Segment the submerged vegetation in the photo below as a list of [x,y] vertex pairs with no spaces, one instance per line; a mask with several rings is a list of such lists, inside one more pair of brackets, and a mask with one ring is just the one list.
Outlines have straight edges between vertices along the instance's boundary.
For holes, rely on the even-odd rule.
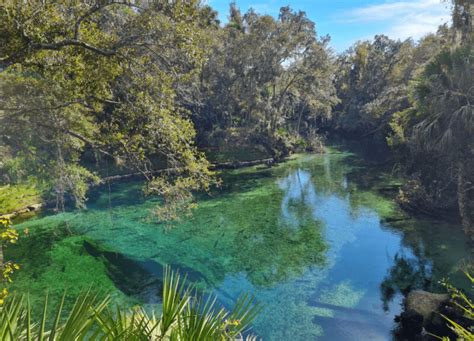
[[[110,293],[112,302],[123,307],[142,305],[148,310],[160,302],[162,268],[167,264],[184,274],[201,292],[216,295],[219,302],[230,308],[243,291],[251,293],[264,308],[252,323],[254,334],[265,339],[280,339],[293,336],[297,339],[341,337],[336,328],[339,319],[357,320],[346,327],[346,333],[374,333],[378,336],[388,335],[392,325],[392,316],[398,312],[401,294],[408,288],[440,291],[437,281],[447,276],[462,289],[466,288],[457,271],[464,261],[469,261],[469,249],[458,226],[428,219],[413,218],[400,211],[385,189],[401,180],[370,166],[359,156],[332,148],[325,155],[299,155],[286,162],[271,168],[259,166],[221,172],[223,186],[208,195],[199,195],[198,206],[192,216],[175,223],[172,229],[163,229],[150,218],[149,211],[157,203],[140,195],[142,182],[122,182],[91,192],[87,210],[66,212],[42,217],[17,224],[21,237],[16,245],[7,249],[6,256],[22,265],[9,287],[11,293],[29,293],[32,311],[40,315],[45,291],[49,292],[50,306],[58,305],[64,290],[68,292],[64,305],[66,312],[73,305],[75,297],[91,285],[102,292]],[[385,278],[396,294],[380,295],[380,284]],[[384,312],[381,305],[381,297],[387,300],[388,311]],[[405,259],[409,269],[396,259]]]

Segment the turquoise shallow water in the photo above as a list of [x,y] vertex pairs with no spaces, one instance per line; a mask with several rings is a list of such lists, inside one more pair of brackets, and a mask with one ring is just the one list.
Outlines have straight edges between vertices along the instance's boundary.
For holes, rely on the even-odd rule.
[[[267,340],[389,340],[394,326],[393,318],[400,310],[402,293],[413,288],[439,289],[438,281],[445,276],[462,285],[459,269],[467,262],[472,262],[469,248],[459,226],[426,219],[410,217],[399,211],[392,199],[397,181],[386,173],[371,167],[360,157],[352,153],[333,150],[325,155],[301,155],[274,168],[255,167],[221,173],[225,185],[210,196],[201,196],[193,217],[185,218],[170,229],[156,224],[150,219],[149,210],[157,201],[143,199],[139,183],[121,183],[102,188],[91,195],[87,210],[42,217],[19,225],[20,229],[29,228],[31,239],[10,251],[24,267],[14,282],[15,288],[38,293],[52,285],[53,295],[67,288],[95,283],[96,287],[112,292],[117,302],[143,302],[152,306],[159,301],[153,286],[141,276],[132,291],[126,287],[134,284],[136,266],[152,277],[159,277],[164,263],[188,273],[199,289],[216,295],[222,304],[230,307],[242,292],[251,292],[264,308],[253,328],[253,333]],[[123,264],[127,284],[116,277],[111,280],[111,270],[82,249],[84,237],[134,261]],[[35,245],[35,231],[47,232],[55,242],[45,245]],[[44,254],[34,253],[28,245],[37,246]],[[50,259],[40,262],[38,258]]]

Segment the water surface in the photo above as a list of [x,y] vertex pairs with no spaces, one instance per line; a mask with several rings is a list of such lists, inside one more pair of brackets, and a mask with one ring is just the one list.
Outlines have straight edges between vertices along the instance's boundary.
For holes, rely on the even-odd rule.
[[[20,229],[29,228],[31,237],[10,252],[24,265],[14,284],[17,289],[28,290],[38,294],[46,288],[58,295],[66,286],[74,294],[81,286],[93,284],[112,293],[117,302],[145,302],[152,306],[159,301],[156,281],[161,275],[162,265],[167,264],[188,274],[201,290],[215,294],[223,305],[231,306],[242,292],[251,292],[264,308],[254,325],[253,332],[266,340],[389,340],[394,326],[393,317],[400,312],[402,293],[414,288],[439,289],[438,280],[448,276],[456,283],[462,283],[459,270],[465,262],[471,261],[468,246],[459,226],[432,220],[407,216],[397,208],[393,200],[398,180],[370,165],[358,155],[336,149],[325,155],[301,155],[274,168],[255,167],[221,173],[225,185],[210,196],[201,196],[193,217],[185,218],[170,230],[150,220],[149,210],[157,202],[143,199],[139,183],[112,184],[91,195],[88,210],[43,217],[21,224]],[[130,261],[117,263],[122,272],[107,267],[102,259],[84,249],[83,242],[85,238],[125,257]]]

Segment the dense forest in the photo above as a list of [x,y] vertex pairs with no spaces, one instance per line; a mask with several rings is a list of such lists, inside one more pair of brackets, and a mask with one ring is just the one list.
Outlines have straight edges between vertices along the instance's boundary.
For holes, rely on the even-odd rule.
[[[338,55],[330,48],[330,36],[320,36],[306,13],[287,7],[281,8],[278,17],[260,14],[252,10],[242,13],[235,3],[231,3],[227,22],[221,23],[215,10],[199,1],[35,1],[27,2],[6,0],[0,7],[0,215],[20,210],[26,205],[22,198],[28,196],[60,212],[73,205],[85,209],[89,189],[104,182],[104,178],[137,173],[145,178],[144,194],[160,198],[153,212],[157,220],[171,220],[190,214],[195,206],[194,194],[221,185],[212,152],[236,153],[238,149],[276,163],[297,152],[324,152],[325,140],[337,137],[357,142],[368,141],[372,148],[384,148],[399,175],[406,179],[398,191],[397,202],[405,211],[459,221],[468,237],[474,240],[474,61],[473,3],[468,0],[452,0],[452,22],[419,40],[394,40],[383,34],[357,43]],[[18,237],[5,220],[1,241],[7,245]],[[0,257],[6,281],[15,270],[13,263],[5,261]]]

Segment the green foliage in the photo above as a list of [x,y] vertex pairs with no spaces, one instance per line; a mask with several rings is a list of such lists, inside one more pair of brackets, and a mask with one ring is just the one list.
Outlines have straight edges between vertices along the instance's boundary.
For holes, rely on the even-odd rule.
[[458,210],[465,232],[474,236],[474,218],[471,213],[474,207],[474,190],[471,185],[473,181],[471,172],[474,146],[473,84],[474,63],[473,59],[472,20],[472,7],[468,1],[453,1],[453,27],[441,26],[436,34],[428,35],[415,44],[412,40],[397,41],[378,35],[371,41],[358,42],[337,60],[339,70],[335,80],[337,93],[341,101],[336,107],[331,126],[358,138],[368,137],[382,144],[387,143],[393,150],[395,155],[402,163],[402,168],[411,179],[400,193],[400,200],[404,207],[420,212],[434,214]]
[[[439,50],[442,39],[442,33],[428,36],[416,45],[412,40],[400,41],[393,40],[383,35],[375,35],[373,42],[365,41],[359,42],[339,57],[337,62],[339,71],[336,75],[336,83],[337,93],[341,103],[335,107],[335,117],[333,124],[336,128],[352,133],[365,136],[372,136],[381,141],[390,133],[391,120],[398,123],[399,117],[396,113],[407,109],[409,92],[408,83],[419,72],[419,68],[432,57],[433,50]],[[394,135],[400,137],[401,131],[395,127]]]
[[231,134],[231,129],[240,128],[248,135],[252,135],[252,142],[256,145],[264,146],[269,154],[276,157],[280,154],[288,154],[288,146],[294,143],[298,144],[299,134],[305,139],[311,129],[315,129],[320,121],[330,117],[332,107],[337,101],[334,87],[332,83],[333,66],[331,53],[328,47],[329,37],[323,37],[319,39],[315,30],[315,24],[302,12],[294,11],[288,7],[281,7],[278,19],[265,15],[260,15],[251,10],[243,15],[234,3],[230,9],[229,22],[223,29],[210,32],[214,37],[211,54],[202,69],[200,101],[193,106],[194,120],[204,140],[210,132],[224,130]]
[[242,333],[248,331],[250,325],[260,310],[259,305],[252,305],[253,300],[246,296],[238,299],[233,310],[229,312],[223,309],[216,309],[215,300],[204,301],[197,296],[192,295],[191,288],[186,286],[178,274],[172,272],[166,267],[163,284],[163,311],[160,317],[141,308],[126,309],[118,307],[114,310],[110,308],[110,301],[108,297],[102,298],[88,291],[76,299],[73,308],[67,313],[63,308],[66,294],[64,294],[60,303],[50,311],[47,294],[43,306],[43,312],[40,319],[35,320],[32,315],[29,299],[14,297],[10,298],[6,304],[0,308],[0,338],[5,341],[22,340],[75,340],[80,339],[123,340],[231,340],[240,337]]
[[[450,293],[455,305],[458,307],[464,316],[468,321],[471,321],[470,325],[464,326],[451,319],[446,316],[443,316],[446,321],[447,321],[448,325],[458,337],[458,340],[465,340],[467,341],[474,340],[474,302],[470,299],[468,295],[448,283],[444,283],[445,287],[447,288]],[[465,273],[471,283],[474,289],[474,278],[467,273]],[[442,340],[449,340],[449,338],[445,338]]]
[[87,292],[77,299],[72,310],[66,315],[63,309],[65,294],[59,305],[53,309],[53,321],[50,326],[47,321],[51,315],[47,295],[44,302],[42,315],[40,319],[35,321],[32,317],[29,299],[24,297],[12,297],[0,310],[0,336],[2,340],[10,341],[23,340],[71,340],[84,339],[89,336],[95,323],[94,314],[100,314],[105,307],[109,304],[109,298],[99,299],[97,295]]
[[[144,192],[162,197],[161,205],[153,211],[159,219],[168,220],[187,214],[194,206],[192,192],[208,189],[217,182],[205,156],[197,151],[194,141],[196,137],[195,123],[201,139],[215,130],[227,131],[236,127],[247,130],[252,144],[262,146],[266,153],[277,158],[288,154],[294,149],[303,149],[307,139],[311,149],[319,148],[321,139],[314,135],[320,122],[331,117],[331,108],[337,101],[332,80],[333,66],[328,37],[318,38],[314,23],[304,14],[283,6],[277,19],[250,11],[243,15],[234,3],[231,8],[229,24],[222,28],[217,25],[217,14],[199,1],[175,1],[75,3],[60,1],[52,3],[29,3],[19,7],[15,0],[9,0],[0,5],[0,43],[2,47],[0,55],[0,124],[5,128],[0,134],[0,152],[8,154],[8,160],[0,165],[7,172],[4,181],[21,183],[33,176],[46,187],[45,196],[56,197],[57,210],[65,207],[65,199],[71,199],[81,208],[87,199],[87,189],[98,180],[91,164],[112,163],[123,172],[139,172],[149,180]],[[154,178],[156,168],[166,168]]]
[[434,57],[414,84],[414,106],[417,111],[415,124],[412,128],[413,135],[410,141],[412,147],[415,151],[427,153],[435,153],[448,162],[455,171],[450,174],[446,172],[447,181],[453,181],[456,185],[456,194],[457,204],[464,229],[469,235],[474,235],[474,218],[471,213],[474,203],[474,192],[471,184],[474,179],[471,170],[473,166],[474,154],[474,104],[474,94],[472,90],[474,86],[474,80],[472,76],[474,72],[474,45],[469,45],[449,50],[445,50]]
[[455,49],[451,51],[444,50],[434,58],[426,67],[414,86],[415,98],[415,103],[418,113],[418,121],[414,129],[414,142],[418,143],[420,147],[448,154],[456,159],[458,153],[468,153],[472,142],[470,138],[474,132],[473,105],[474,95],[471,90],[474,85],[472,77],[474,70],[474,56],[472,47]]
[[26,177],[33,174],[48,185],[50,194],[57,197],[57,208],[63,208],[65,195],[72,197],[78,206],[83,206],[88,186],[98,179],[84,164],[102,160],[116,162],[126,169],[141,172],[150,180],[154,165],[152,157],[171,170],[160,176],[161,181],[150,187],[152,194],[181,193],[164,198],[166,202],[180,200],[186,203],[192,190],[208,188],[213,182],[213,175],[203,155],[197,152],[194,142],[195,132],[181,97],[182,88],[197,76],[204,58],[206,40],[202,33],[202,21],[206,18],[198,1],[178,1],[172,2],[152,1],[148,3],[109,1],[71,4],[62,0],[54,3],[30,2],[20,6],[13,0],[0,4],[0,64],[0,123],[3,129],[0,134],[0,146],[5,146]]
[[8,294],[8,290],[5,286],[6,283],[10,283],[12,281],[11,277],[14,272],[19,269],[19,265],[11,261],[5,261],[3,252],[8,245],[16,243],[18,239],[18,232],[12,228],[11,222],[8,218],[0,217],[0,281],[3,286],[2,290],[0,293],[0,306],[3,304],[5,299]]
[[14,212],[23,209],[29,205],[34,204],[41,202],[40,192],[36,186],[32,184],[18,184],[16,185],[13,184],[9,185],[0,186],[0,214],[6,214]]

